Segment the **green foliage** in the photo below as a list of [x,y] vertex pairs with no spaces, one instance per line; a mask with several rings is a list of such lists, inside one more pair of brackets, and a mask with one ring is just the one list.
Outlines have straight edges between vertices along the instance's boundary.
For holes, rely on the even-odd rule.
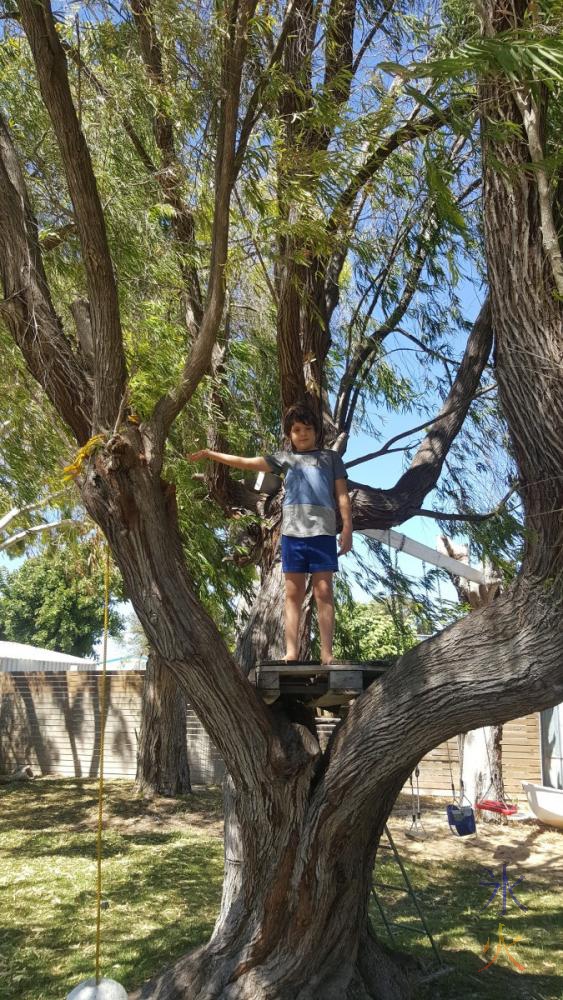
[[25,367],[21,354],[0,322],[0,349],[3,361],[0,371],[0,513],[13,507],[33,503],[42,495],[58,492],[62,487],[62,468],[72,447],[68,432]]
[[[411,606],[402,607],[399,614],[397,602],[384,595],[366,603],[355,601],[349,583],[344,579],[337,579],[335,583],[335,611],[334,656],[338,658],[362,662],[364,661],[395,658],[403,652],[417,643],[417,622]],[[319,639],[316,628],[313,629],[312,654],[314,659],[319,657]]]
[[336,657],[360,661],[395,657],[417,642],[413,619],[402,623],[395,621],[385,601],[375,600],[368,603],[358,603],[353,601],[339,602],[336,607],[335,622],[335,641],[334,648]]
[[453,78],[469,73],[484,74],[494,72],[500,72],[513,82],[532,77],[552,88],[563,83],[563,41],[560,35],[538,37],[538,26],[532,28],[509,31],[497,34],[494,38],[481,37],[465,41],[452,56],[439,59],[431,59],[423,64],[406,66],[395,63],[382,63],[379,68],[407,79],[426,78],[449,81]]
[[[72,779],[51,779],[0,786],[0,884],[4,893],[0,946],[4,958],[0,972],[0,992],[5,1000],[48,1000],[66,996],[79,983],[92,976],[95,965],[95,871],[98,782]],[[107,975],[133,990],[161,966],[187,949],[203,944],[211,934],[220,905],[223,862],[220,789],[199,788],[187,797],[158,800],[158,820],[150,821],[156,804],[136,795],[132,781],[104,781],[104,816],[103,851],[104,895],[110,906],[103,913],[102,962]],[[23,934],[23,926],[34,927],[31,933]]]
[[[96,643],[103,635],[104,605],[104,586],[103,567],[93,551],[89,556],[82,547],[48,547],[41,554],[29,557],[20,568],[11,572],[0,571],[0,635],[2,639],[34,645],[82,657],[91,656]],[[122,620],[113,606],[109,620],[110,634],[116,638],[122,632]],[[119,583],[114,574],[113,584],[114,592]]]

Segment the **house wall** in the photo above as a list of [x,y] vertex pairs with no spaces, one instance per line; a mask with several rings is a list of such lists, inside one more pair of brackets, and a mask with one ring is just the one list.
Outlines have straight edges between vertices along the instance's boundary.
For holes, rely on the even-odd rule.
[[[74,671],[0,673],[0,771],[9,772],[18,765],[29,763],[37,773],[92,778],[98,774],[101,694],[101,675],[98,671]],[[107,672],[107,716],[105,742],[105,772],[108,777],[135,777],[138,730],[140,723],[143,671],[121,671]],[[506,793],[512,797],[523,796],[521,785],[523,780],[541,783],[541,759],[539,713],[506,723],[503,732],[503,763]],[[187,736],[191,776],[194,784],[214,784],[220,782],[224,773],[224,766],[217,751],[192,709],[188,707]],[[420,762],[420,793],[451,797],[450,763],[457,792],[459,788],[459,763],[457,739],[453,738],[433,750]],[[336,721],[325,716],[319,719],[319,737],[325,743]],[[411,791],[409,782],[404,791]]]

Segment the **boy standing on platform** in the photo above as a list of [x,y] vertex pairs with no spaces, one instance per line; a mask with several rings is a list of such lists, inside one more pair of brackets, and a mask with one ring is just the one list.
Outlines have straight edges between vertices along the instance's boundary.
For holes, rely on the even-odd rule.
[[[246,470],[280,473],[285,477],[285,493],[283,505],[281,551],[285,585],[286,661],[296,661],[299,655],[298,642],[300,617],[306,588],[306,575],[311,574],[318,614],[322,664],[331,664],[334,623],[333,573],[338,570],[338,556],[346,554],[352,547],[352,522],[346,470],[340,456],[332,450],[318,448],[319,427],[316,416],[308,406],[297,404],[288,410],[284,418],[284,432],[291,445],[291,451],[282,451],[266,456],[249,458],[224,454],[205,449],[188,456],[191,462],[206,458],[226,465]],[[336,537],[336,507],[342,518],[342,529],[337,552]]]

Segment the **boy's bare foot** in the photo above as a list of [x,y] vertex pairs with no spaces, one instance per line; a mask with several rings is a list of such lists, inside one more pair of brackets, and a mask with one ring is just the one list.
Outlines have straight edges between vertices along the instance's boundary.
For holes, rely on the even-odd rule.
[[333,658],[332,654],[327,654],[325,655],[321,654],[321,665],[331,665],[333,662]]
[[282,658],[284,662],[289,663],[298,663],[299,661],[298,657],[293,655],[286,654],[283,658]]

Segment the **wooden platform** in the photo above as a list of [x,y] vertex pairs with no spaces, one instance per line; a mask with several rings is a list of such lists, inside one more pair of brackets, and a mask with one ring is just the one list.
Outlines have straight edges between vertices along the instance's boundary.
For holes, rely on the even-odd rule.
[[288,663],[282,660],[261,661],[256,670],[256,685],[265,702],[269,704],[275,701],[282,695],[294,695],[312,706],[328,708],[344,704],[356,698],[375,680],[382,675],[387,666],[386,661],[376,661],[360,662],[339,660],[325,666],[315,661]]

